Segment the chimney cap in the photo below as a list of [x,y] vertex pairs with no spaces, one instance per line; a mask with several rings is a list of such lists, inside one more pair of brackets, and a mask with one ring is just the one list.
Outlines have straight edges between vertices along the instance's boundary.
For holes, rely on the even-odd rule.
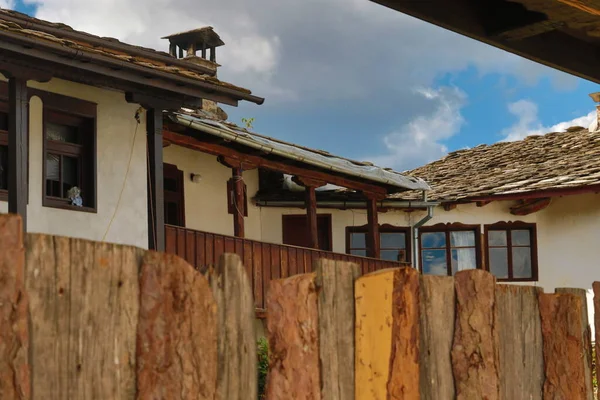
[[168,39],[170,43],[175,44],[182,48],[189,48],[191,44],[196,45],[196,48],[201,48],[204,43],[206,48],[216,48],[225,44],[221,39],[219,35],[214,31],[213,27],[208,26],[188,31],[177,33],[163,37],[162,39]]
[[595,92],[588,95],[593,99],[594,102],[599,103],[600,103],[600,92]]

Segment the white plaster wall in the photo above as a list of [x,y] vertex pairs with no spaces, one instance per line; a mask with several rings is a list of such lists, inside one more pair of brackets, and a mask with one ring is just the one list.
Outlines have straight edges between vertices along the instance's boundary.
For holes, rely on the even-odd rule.
[[[30,82],[29,86],[97,103],[97,213],[92,213],[52,208],[42,206],[43,177],[42,172],[42,115],[43,105],[40,98],[32,97],[30,104],[30,143],[29,196],[27,228],[29,232],[45,233],[132,245],[148,248],[147,223],[146,164],[145,119],[142,114],[142,123],[136,128],[135,113],[139,106],[127,103],[123,93],[93,87],[56,79],[44,84]],[[0,212],[7,212],[8,206],[6,202],[0,202]],[[120,203],[118,201],[124,181],[125,185]],[[132,159],[128,174],[126,173],[131,153]]]

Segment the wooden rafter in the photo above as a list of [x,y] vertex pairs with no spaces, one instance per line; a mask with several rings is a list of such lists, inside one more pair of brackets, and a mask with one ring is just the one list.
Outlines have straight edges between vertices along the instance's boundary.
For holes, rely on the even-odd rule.
[[558,0],[559,2],[570,6],[595,16],[600,16],[600,2],[592,0],[583,1],[581,0]]
[[354,190],[376,194],[384,197],[387,193],[387,189],[383,187],[311,169],[305,168],[279,161],[270,160],[256,155],[252,155],[241,152],[219,143],[213,143],[205,142],[189,136],[176,133],[169,130],[164,130],[163,135],[164,139],[175,145],[177,145],[217,156],[226,156],[233,160],[239,160],[239,162],[251,164],[261,168],[282,172],[300,177],[326,182]]
[[544,209],[548,207],[551,202],[551,198],[540,198],[538,199],[527,199],[521,200],[514,206],[510,207],[510,213],[514,215],[523,216],[535,213]]

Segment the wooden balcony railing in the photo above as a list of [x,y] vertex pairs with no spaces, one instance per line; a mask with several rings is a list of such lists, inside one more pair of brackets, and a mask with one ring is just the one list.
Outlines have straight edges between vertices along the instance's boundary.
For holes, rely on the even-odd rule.
[[166,230],[166,252],[178,255],[183,258],[197,269],[203,271],[210,266],[215,264],[223,253],[234,253],[240,256],[252,282],[256,306],[259,309],[265,309],[265,296],[268,282],[272,279],[279,279],[303,273],[312,272],[318,259],[328,259],[353,262],[360,266],[363,274],[387,268],[399,267],[407,264],[403,263],[355,256],[284,245],[265,243],[258,241],[199,231],[167,225]]

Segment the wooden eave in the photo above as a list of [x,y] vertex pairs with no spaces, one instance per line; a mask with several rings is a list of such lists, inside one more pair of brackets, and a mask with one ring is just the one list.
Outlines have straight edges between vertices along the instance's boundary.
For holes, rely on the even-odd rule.
[[231,160],[237,160],[241,164],[285,173],[307,179],[329,183],[365,193],[368,196],[381,196],[400,191],[396,186],[382,185],[323,170],[285,158],[258,152],[236,143],[226,142],[221,139],[202,134],[192,129],[171,123],[165,122],[163,137],[166,143],[188,148],[217,156],[227,157]]
[[591,0],[586,2],[571,0],[518,0],[514,1],[498,0],[489,1],[463,0],[440,0],[418,1],[396,0],[371,0],[377,3],[460,34],[524,57],[534,61],[600,84],[600,69],[596,67],[600,61],[600,0]]
[[182,105],[196,106],[203,98],[234,106],[241,100],[246,100],[261,104],[263,99],[230,87],[222,86],[218,84],[177,75],[98,54],[86,53],[80,50],[6,31],[0,31],[0,71],[4,72],[16,68],[33,68],[45,73],[49,73],[54,77],[101,87],[107,87],[128,92],[139,93],[173,103],[175,109]]

